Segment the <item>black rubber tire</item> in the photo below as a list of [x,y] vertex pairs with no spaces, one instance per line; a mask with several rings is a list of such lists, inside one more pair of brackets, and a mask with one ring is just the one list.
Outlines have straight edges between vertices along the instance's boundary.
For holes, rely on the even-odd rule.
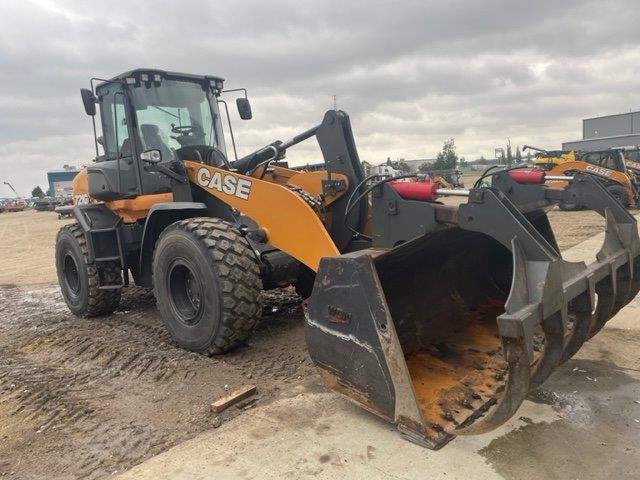
[[[183,348],[208,355],[221,354],[243,342],[252,332],[260,319],[261,309],[259,298],[261,287],[259,263],[247,241],[233,225],[215,218],[203,217],[178,221],[168,226],[161,234],[156,244],[153,261],[154,294],[163,322],[174,340]],[[193,290],[197,294],[192,298]]]
[[114,285],[122,283],[122,277],[121,268],[118,262],[101,262],[99,266],[89,261],[87,242],[84,234],[78,223],[64,225],[59,231],[56,238],[55,255],[57,275],[62,294],[67,305],[73,314],[82,317],[90,317],[110,314],[119,306],[121,295],[121,289],[99,289],[100,285]]
[[613,195],[616,200],[626,208],[628,208],[630,204],[625,188],[619,185],[612,185],[607,187],[608,192]]

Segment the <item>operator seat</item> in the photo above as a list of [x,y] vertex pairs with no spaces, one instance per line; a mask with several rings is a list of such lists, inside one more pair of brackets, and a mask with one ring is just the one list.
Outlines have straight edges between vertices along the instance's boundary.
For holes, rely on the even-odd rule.
[[159,133],[159,126],[152,124],[141,124],[140,127],[141,132],[146,149],[156,149],[160,151],[162,156],[162,160],[173,160],[175,156],[174,153],[163,140]]
[[122,145],[118,153],[118,158],[122,158],[131,156],[132,154],[131,142],[129,138],[125,138],[123,141]]

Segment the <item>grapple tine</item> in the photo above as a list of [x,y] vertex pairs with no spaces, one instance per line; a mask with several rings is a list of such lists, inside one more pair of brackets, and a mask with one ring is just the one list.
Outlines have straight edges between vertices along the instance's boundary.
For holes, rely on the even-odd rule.
[[594,319],[589,332],[589,338],[592,337],[601,330],[609,319],[612,318],[614,310],[616,285],[616,276],[609,274],[597,283],[596,288],[597,301],[594,315]]
[[524,339],[503,339],[503,348],[508,365],[508,377],[503,395],[497,400],[495,405],[487,404],[488,412],[479,411],[478,415],[471,417],[456,428],[455,433],[461,435],[481,434],[492,430],[503,424],[513,416],[527,396],[530,389],[531,372],[530,365],[527,361],[528,356]]
[[574,356],[588,338],[593,324],[595,315],[592,300],[589,291],[585,291],[570,302],[569,308],[572,319],[572,335],[566,343],[562,354],[561,363],[565,362],[569,359]]
[[563,355],[566,334],[565,325],[561,312],[556,312],[543,319],[541,323],[541,329],[544,340],[539,357],[532,367],[532,378],[531,383],[532,387],[536,388],[542,384],[551,374],[560,363]]
[[616,280],[613,282],[614,288],[614,298],[611,316],[614,316],[627,301],[631,290],[632,269],[631,252],[625,250],[625,237],[622,232],[623,226],[617,222],[614,215],[608,207],[605,211],[606,230],[605,228],[605,239],[602,247],[597,255],[598,261],[609,261],[611,266],[611,277]]
[[600,213],[604,214],[606,221],[605,239],[602,247],[597,255],[597,261],[607,266],[607,270],[601,274],[602,278],[596,286],[597,303],[595,319],[589,334],[589,339],[600,331],[609,320],[618,313],[621,308],[637,294],[637,286],[638,278],[634,278],[634,260],[637,256],[640,249],[635,219],[625,211],[629,219],[607,206]]

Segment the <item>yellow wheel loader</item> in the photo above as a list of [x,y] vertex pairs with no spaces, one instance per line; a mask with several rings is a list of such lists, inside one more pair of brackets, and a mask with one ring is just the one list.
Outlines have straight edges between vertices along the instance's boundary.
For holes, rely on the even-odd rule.
[[550,170],[558,165],[567,161],[576,161],[576,152],[559,150],[549,151],[534,146],[524,145],[522,151],[532,150],[535,151],[533,162],[534,165],[544,170]]
[[[229,157],[223,138],[224,117],[232,135],[222,78],[143,69],[125,73],[80,91],[86,111],[95,121],[98,104],[102,135],[95,138],[96,158],[74,181],[76,222],[59,230],[55,253],[59,284],[71,312],[86,317],[113,313],[128,282],[153,288],[162,319],[175,342],[187,349],[208,354],[222,354],[246,340],[260,318],[259,290],[294,284],[305,300],[305,333],[310,356],[327,385],[359,405],[394,424],[410,441],[437,449],[458,434],[472,434],[496,428],[514,414],[530,390],[540,384],[640,290],[640,243],[635,219],[591,176],[577,172],[562,189],[547,188],[544,171],[495,170],[486,176],[492,187],[450,191],[433,182],[363,175],[347,113],[327,111],[321,123],[286,141],[277,141],[241,158]],[[568,198],[603,215],[607,228],[603,247],[593,264],[563,260],[545,212]],[[285,155],[293,146],[310,138],[317,140],[324,159],[324,170],[306,172],[287,169]],[[245,89],[236,101],[241,119],[252,118]],[[444,194],[466,197],[459,207],[444,205],[436,200]]]

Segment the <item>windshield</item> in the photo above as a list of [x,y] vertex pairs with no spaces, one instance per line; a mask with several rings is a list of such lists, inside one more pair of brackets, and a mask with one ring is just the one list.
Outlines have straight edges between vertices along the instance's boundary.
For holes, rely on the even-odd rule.
[[606,151],[602,152],[589,152],[582,155],[580,159],[588,163],[614,170],[625,172],[626,170],[621,155],[618,151]]
[[143,84],[131,89],[132,100],[136,112],[139,135],[144,150],[156,149],[160,150],[163,159],[177,159],[176,150],[189,146],[202,146],[220,148],[215,125],[215,100],[212,94],[203,89],[201,84],[195,82],[164,79],[160,85],[148,88]]

